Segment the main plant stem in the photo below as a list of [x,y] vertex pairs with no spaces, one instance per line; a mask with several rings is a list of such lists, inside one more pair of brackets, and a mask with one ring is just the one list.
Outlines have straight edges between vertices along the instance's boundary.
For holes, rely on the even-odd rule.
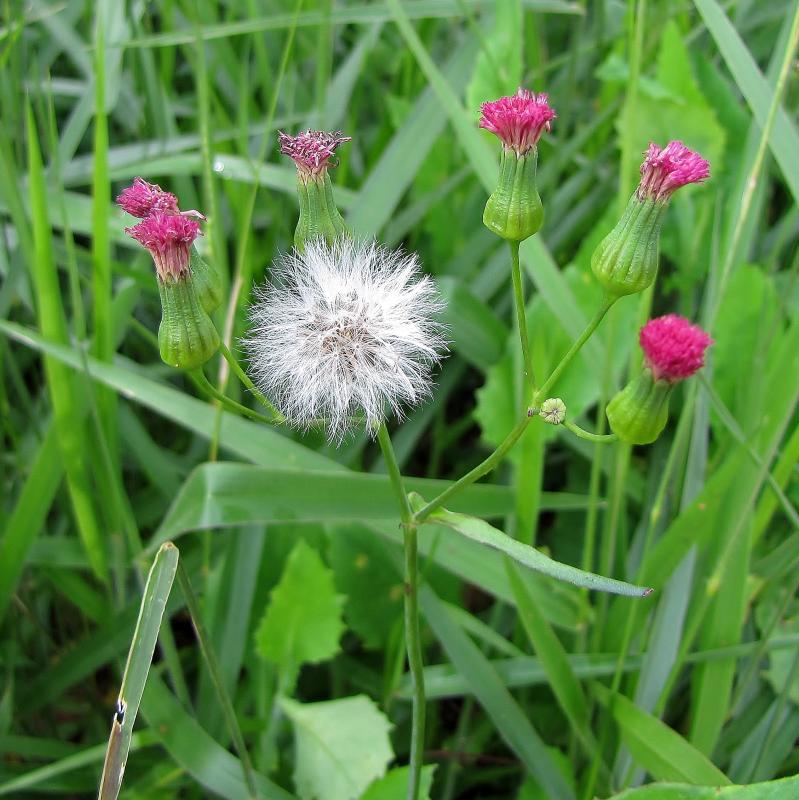
[[519,253],[520,241],[509,241],[512,261],[512,275],[513,291],[517,322],[523,357],[526,389],[524,395],[527,401],[534,385],[534,377],[527,325],[524,292]]
[[564,371],[597,328],[608,311],[618,298],[606,296],[594,316],[563,358],[535,395],[534,405],[538,405],[542,400],[546,398],[549,391],[555,384]]
[[378,429],[378,440],[399,505],[403,531],[405,584],[404,601],[404,622],[407,653],[413,688],[412,717],[409,776],[406,796],[408,800],[418,800],[423,760],[426,705],[422,652],[419,625],[418,592],[419,585],[418,564],[417,524],[415,520],[387,428],[383,421]]

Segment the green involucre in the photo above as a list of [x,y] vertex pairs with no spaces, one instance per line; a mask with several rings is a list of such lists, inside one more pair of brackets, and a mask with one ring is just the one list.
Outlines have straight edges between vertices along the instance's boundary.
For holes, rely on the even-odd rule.
[[218,334],[209,316],[201,303],[194,285],[190,279],[182,279],[174,282],[166,282],[158,281],[162,307],[162,317],[158,333],[159,349],[162,360],[168,365],[179,368],[192,369],[201,366],[215,354],[219,346]]
[[512,241],[522,241],[539,231],[543,223],[544,211],[536,185],[537,148],[533,149],[523,156],[517,157],[514,151],[503,148],[500,165],[500,172],[497,187],[487,201],[483,216],[483,221],[487,228],[500,237]]
[[351,235],[333,199],[332,186],[329,175],[325,172],[324,176],[305,182],[298,176],[297,187],[300,209],[300,214],[294,236],[294,244],[298,251],[303,252],[306,243],[322,237],[329,245],[338,238]]
[[639,376],[631,381],[613,397],[607,407],[606,412],[612,430],[621,440],[631,444],[650,444],[656,440],[665,427],[668,417],[669,398],[674,384],[660,380],[655,380],[650,370],[645,367]]
[[592,257],[591,266],[596,277],[610,295],[621,296],[641,292],[653,283],[657,275],[660,231],[667,203],[663,201],[641,200],[634,194],[631,198],[619,222],[597,247]]

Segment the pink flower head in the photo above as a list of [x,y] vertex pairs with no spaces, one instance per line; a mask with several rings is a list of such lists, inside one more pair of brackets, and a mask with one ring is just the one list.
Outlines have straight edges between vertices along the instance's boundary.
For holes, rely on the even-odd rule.
[[195,221],[179,214],[156,211],[147,216],[143,221],[134,226],[125,228],[125,232],[149,250],[153,258],[159,279],[163,282],[175,282],[187,275],[190,269],[190,248],[195,239],[201,233],[199,224]]
[[135,177],[132,186],[125,188],[116,199],[117,204],[125,211],[133,216],[143,219],[153,212],[179,213],[177,197],[172,193],[163,191],[159,185],[149,183],[140,177]]
[[498,136],[506,149],[513,149],[518,157],[523,156],[536,145],[544,130],[549,131],[551,120],[556,117],[555,111],[548,105],[548,95],[543,93],[537,95],[520,87],[515,95],[500,98],[495,101],[482,103],[479,127],[484,128]]
[[708,178],[710,173],[709,163],[697,153],[689,149],[681,141],[671,141],[663,150],[651,141],[647,150],[640,171],[642,177],[637,190],[638,199],[667,200],[675,190],[686,184],[700,182]]
[[672,383],[688,378],[704,366],[704,355],[707,348],[712,342],[711,337],[698,326],[692,324],[686,319],[673,313],[651,320],[641,329],[639,339],[646,361],[656,380],[665,380]]
[[288,156],[294,160],[301,178],[306,182],[310,178],[318,178],[326,173],[329,166],[335,166],[336,162],[332,161],[336,150],[340,144],[351,140],[351,137],[344,137],[341,131],[333,132],[315,131],[310,129],[295,136],[280,131],[278,135],[281,153]]

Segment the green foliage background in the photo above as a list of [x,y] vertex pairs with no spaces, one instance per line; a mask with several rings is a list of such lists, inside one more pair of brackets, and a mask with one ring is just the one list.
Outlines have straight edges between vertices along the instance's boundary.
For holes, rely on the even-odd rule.
[[[113,709],[151,558],[161,541],[175,540],[219,671],[214,677],[197,646],[184,594],[173,590],[139,712],[121,797],[139,798],[258,796],[380,800],[404,796],[410,712],[402,627],[401,541],[393,499],[375,443],[359,434],[339,449],[223,413],[157,357],[159,303],[150,258],[128,238],[112,197],[137,174],[158,183],[210,217],[200,247],[225,275],[228,301],[215,320],[234,343],[245,332],[249,291],[290,242],[296,217],[293,166],[276,154],[276,131],[318,126],[352,135],[333,174],[337,200],[354,232],[415,250],[446,296],[453,349],[437,380],[435,398],[391,431],[410,489],[430,497],[484,457],[514,425],[521,358],[513,329],[508,250],[479,221],[497,171],[497,141],[476,127],[479,103],[524,86],[547,92],[559,116],[540,146],[539,187],[547,215],[543,232],[523,245],[532,353],[541,374],[556,364],[599,302],[589,258],[634,189],[641,153],[650,140],[680,139],[712,161],[712,180],[676,194],[663,233],[660,277],[654,294],[621,300],[557,387],[575,420],[601,431],[604,403],[637,359],[636,329],[649,313],[678,312],[700,321],[716,339],[706,371],[679,391],[666,434],[650,449],[592,445],[541,425],[532,426],[498,472],[460,495],[451,510],[476,515],[565,562],[657,589],[646,601],[599,595],[523,573],[441,525],[421,528],[423,631],[429,701],[425,785],[432,798],[578,798],[792,800],[799,792],[799,628],[797,624],[799,401],[799,130],[797,126],[797,3],[702,0],[449,0],[157,2],[3,0],[0,4],[0,426],[0,796],[96,796]],[[214,362],[207,375],[245,405],[252,399]],[[232,733],[238,728],[253,761],[249,783]],[[759,788],[708,787],[779,780]]]

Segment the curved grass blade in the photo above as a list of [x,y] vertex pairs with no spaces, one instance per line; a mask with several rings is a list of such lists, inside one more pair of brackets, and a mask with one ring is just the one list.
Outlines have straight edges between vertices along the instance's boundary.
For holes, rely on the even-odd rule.
[[179,552],[171,542],[166,542],[159,550],[152,565],[145,587],[137,623],[123,676],[109,739],[98,798],[102,800],[116,800],[120,789],[130,745],[134,722],[137,715],[167,602],[178,566]]

